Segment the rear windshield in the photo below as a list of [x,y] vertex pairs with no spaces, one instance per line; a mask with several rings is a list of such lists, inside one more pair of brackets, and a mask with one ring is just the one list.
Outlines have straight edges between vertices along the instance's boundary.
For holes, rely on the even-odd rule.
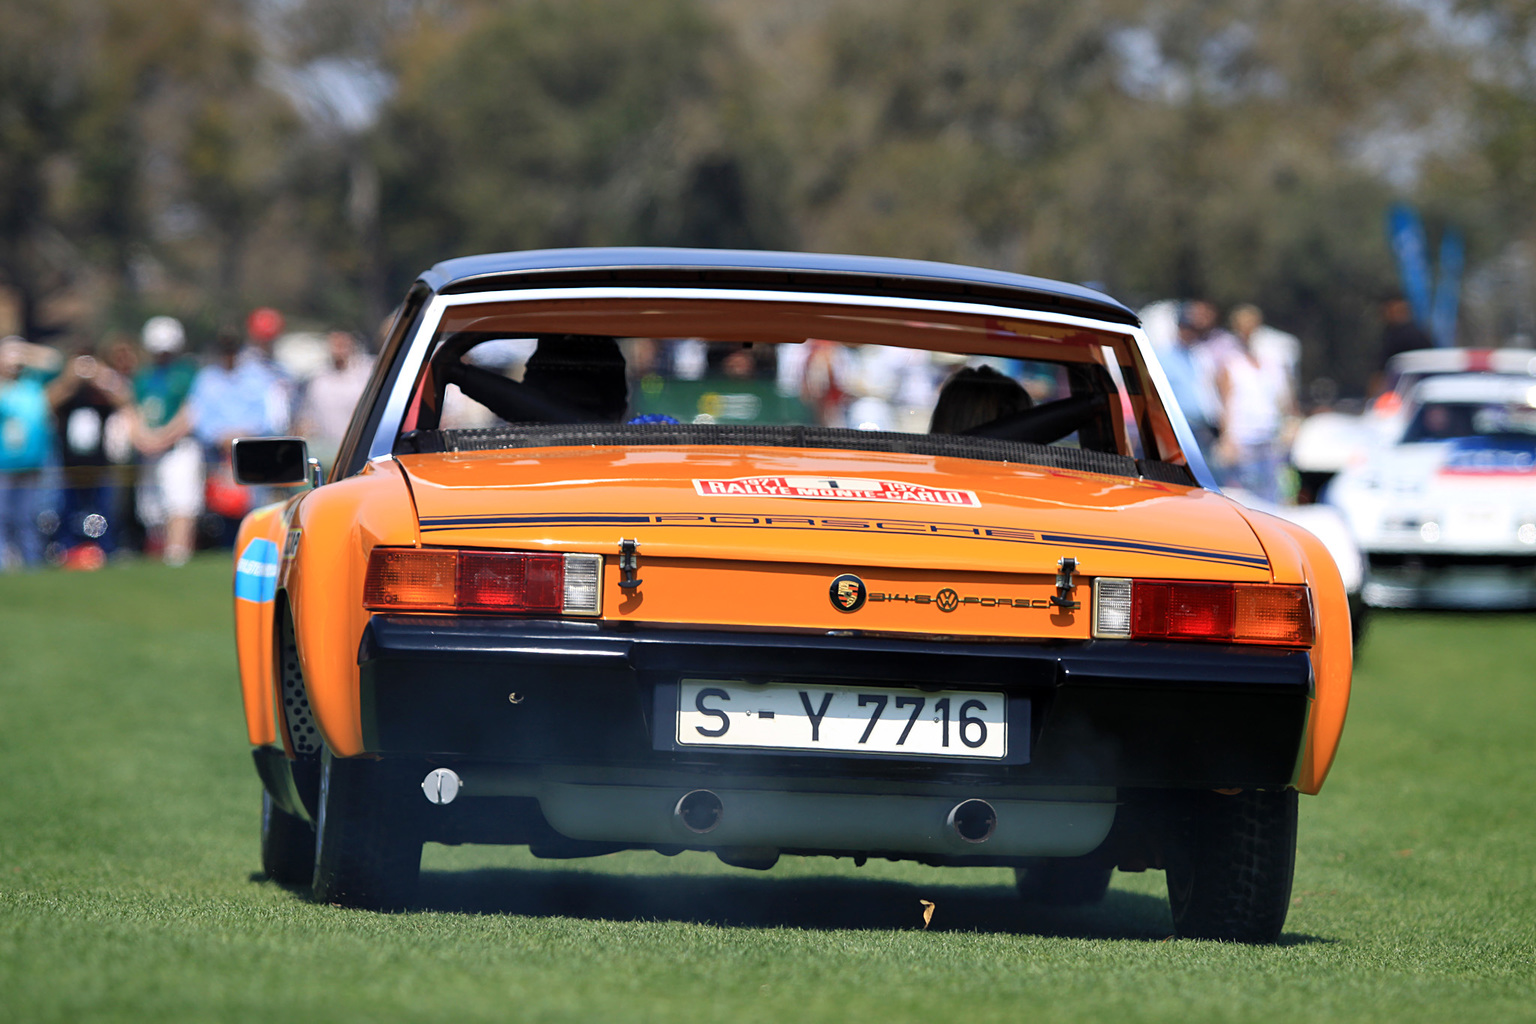
[[[1146,400],[1145,370],[1127,337],[1030,323],[895,320],[887,309],[872,317],[853,310],[814,313],[786,307],[705,313],[695,306],[670,317],[660,310],[569,311],[567,317],[510,305],[450,310],[432,342],[432,353],[416,383],[396,452],[452,451],[580,445],[722,444],[897,451],[1038,464],[1192,482],[1182,465],[1164,464],[1157,444],[1159,407]],[[644,325],[645,332],[612,329]]]

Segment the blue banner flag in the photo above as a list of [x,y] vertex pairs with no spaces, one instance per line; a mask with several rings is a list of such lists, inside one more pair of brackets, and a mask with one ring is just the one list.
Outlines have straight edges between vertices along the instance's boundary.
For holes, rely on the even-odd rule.
[[1417,212],[1405,203],[1395,203],[1390,209],[1388,215],[1388,229],[1391,245],[1396,257],[1404,292],[1412,308],[1416,322],[1427,326],[1431,319],[1430,269],[1427,252],[1428,246],[1422,222]]
[[1448,228],[1442,236],[1438,259],[1437,274],[1430,325],[1430,331],[1438,347],[1455,347],[1461,279],[1464,262],[1464,243],[1459,232]]

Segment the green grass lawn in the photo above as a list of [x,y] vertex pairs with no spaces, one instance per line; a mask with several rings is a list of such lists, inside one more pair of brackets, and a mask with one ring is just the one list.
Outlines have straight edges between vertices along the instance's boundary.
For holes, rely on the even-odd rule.
[[[422,1020],[893,1021],[1222,1020],[1302,1021],[1536,1020],[1536,616],[1378,615],[1364,644],[1343,751],[1322,797],[1303,798],[1295,898],[1283,944],[1269,949],[1171,939],[1161,872],[1117,876],[1106,903],[1090,912],[1029,912],[1015,902],[1009,873],[816,859],[783,862],[767,874],[727,868],[705,855],[622,854],[590,861],[540,862],[515,849],[427,847],[422,911],[388,916],[318,905],[256,877],[259,789],[247,752],[233,663],[228,560],[204,557],[182,571],[144,564],[85,574],[0,575],[0,1021],[347,1021]],[[931,929],[922,931],[919,898],[938,904]]]

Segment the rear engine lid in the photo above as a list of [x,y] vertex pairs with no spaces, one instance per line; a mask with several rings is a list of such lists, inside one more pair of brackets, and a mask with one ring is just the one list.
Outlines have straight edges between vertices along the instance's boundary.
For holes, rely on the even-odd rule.
[[413,490],[425,545],[592,552],[617,557],[621,540],[636,540],[642,560],[708,560],[818,567],[845,573],[885,570],[890,582],[944,581],[931,574],[1054,574],[1062,557],[1076,558],[1080,575],[1269,581],[1269,559],[1233,503],[1204,489],[1086,472],[920,455],[821,450],[718,447],[618,446],[536,449],[400,456]]

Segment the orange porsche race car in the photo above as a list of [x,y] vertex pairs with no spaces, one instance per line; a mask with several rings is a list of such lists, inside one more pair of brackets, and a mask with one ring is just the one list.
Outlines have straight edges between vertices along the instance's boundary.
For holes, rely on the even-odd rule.
[[298,438],[241,439],[233,455],[242,481],[313,486],[247,516],[238,535],[235,580],[239,665],[250,740],[263,786],[262,857],[268,875],[344,905],[393,909],[413,902],[423,842],[525,844],[539,857],[579,857],[629,849],[713,851],[726,864],[765,869],[786,853],[1014,867],[1024,899],[1068,905],[1101,899],[1113,870],[1164,869],[1178,934],[1260,942],[1278,937],[1290,902],[1299,794],[1319,792],[1340,739],[1351,679],[1350,620],[1338,570],[1311,534],[1219,495],[1132,311],[1087,288],[987,270],[902,260],[759,252],[592,248],[451,259],[423,274],[404,300],[326,483]]

